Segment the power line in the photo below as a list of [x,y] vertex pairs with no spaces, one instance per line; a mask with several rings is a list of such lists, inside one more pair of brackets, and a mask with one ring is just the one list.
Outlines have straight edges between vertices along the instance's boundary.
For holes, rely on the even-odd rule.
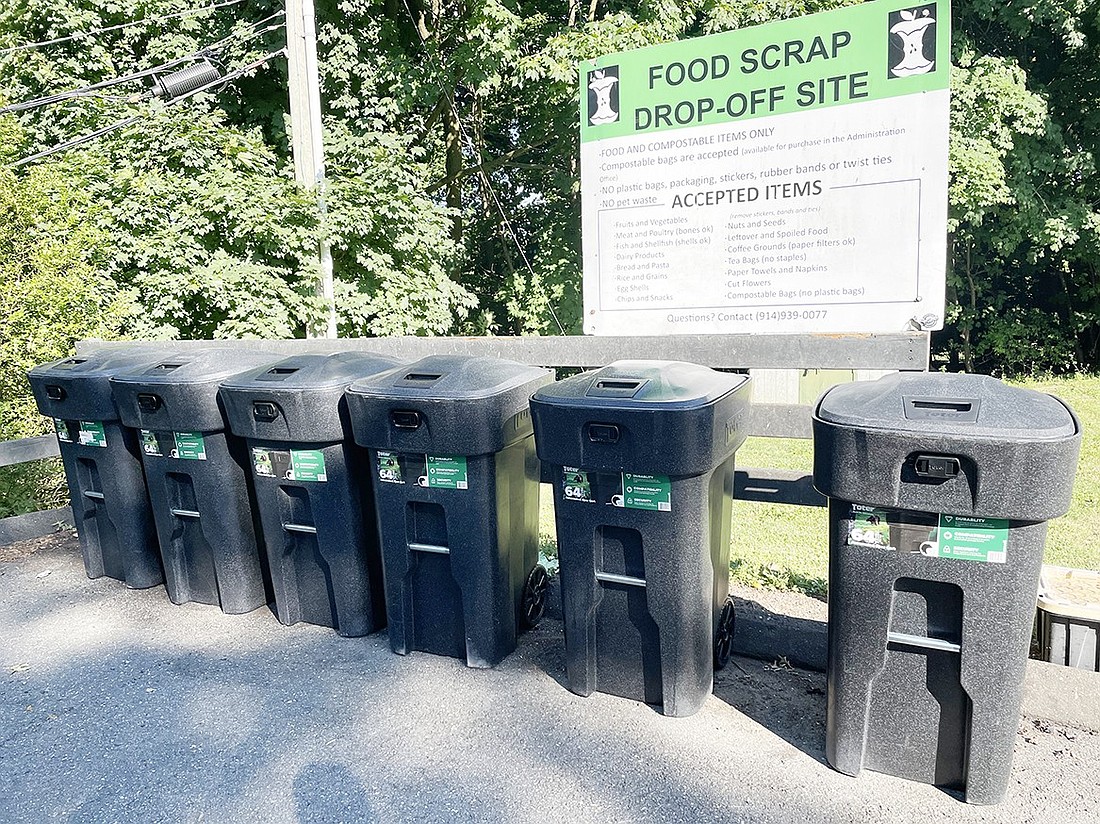
[[[533,280],[538,279],[514,228],[486,173],[482,167],[479,174],[496,207],[509,234],[526,268]],[[410,7],[408,0],[402,0],[404,7],[421,43],[429,57],[436,63],[441,72],[445,69],[430,48]],[[441,95],[446,99],[463,140],[473,146],[473,142],[467,134],[454,102],[453,94],[448,94],[446,89],[440,86]],[[547,295],[547,307],[561,334],[565,336],[566,330],[558,317],[553,305]]]
[[72,99],[90,96],[103,97],[96,92],[103,89],[145,78],[165,71],[186,62],[195,60],[221,53],[225,46],[245,35],[239,42],[243,44],[267,33],[282,28],[283,23],[257,28],[285,14],[282,10],[246,27],[252,32],[237,32],[208,45],[197,52],[175,59],[151,68],[120,76],[79,88],[5,106],[0,109],[0,114],[10,113],[28,110]]
[[[23,158],[8,165],[8,168],[17,168],[52,155],[72,149],[144,119],[145,115],[135,115],[116,122],[95,131]],[[165,106],[172,106],[214,87],[226,84],[256,69],[273,59],[285,54],[286,48],[265,55],[264,57],[200,87],[165,102]]]
[[0,108],[0,114],[12,113],[37,108],[77,97],[94,95],[101,90],[147,77],[174,67],[197,57],[197,55],[188,55],[148,69],[126,75],[120,76],[84,87],[8,105]]
[[65,36],[52,39],[21,44],[0,49],[0,56],[11,53],[53,45],[131,27],[187,17],[210,12],[242,3],[245,0],[225,0],[208,6],[146,18],[116,25],[78,32]]

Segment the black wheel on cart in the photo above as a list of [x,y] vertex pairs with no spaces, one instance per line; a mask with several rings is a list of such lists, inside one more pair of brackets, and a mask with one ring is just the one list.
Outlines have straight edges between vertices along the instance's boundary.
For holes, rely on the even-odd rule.
[[714,639],[714,671],[722,670],[729,662],[732,652],[732,645],[735,628],[735,610],[734,603],[731,598],[727,598],[720,616]]
[[524,585],[522,599],[522,616],[526,628],[530,629],[536,627],[544,615],[549,591],[550,580],[547,570],[539,563],[531,569]]

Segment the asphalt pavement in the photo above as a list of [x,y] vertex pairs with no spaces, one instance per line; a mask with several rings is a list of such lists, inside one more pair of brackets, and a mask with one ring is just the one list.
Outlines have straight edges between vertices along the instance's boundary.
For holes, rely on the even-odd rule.
[[602,694],[582,699],[565,688],[561,623],[552,617],[522,639],[519,650],[493,671],[467,669],[461,661],[425,654],[393,655],[384,634],[345,640],[324,627],[281,625],[267,609],[231,617],[210,606],[170,604],[162,587],[133,592],[114,580],[85,578],[74,539],[69,535],[0,551],[0,822],[464,822],[965,822],[1100,822],[1100,733],[1027,716],[1020,723],[1012,785],[1007,802],[994,808],[972,807],[940,789],[866,772],[856,779],[838,774],[824,763],[824,676],[773,662],[736,658],[717,678],[714,696],[690,719],[666,718],[650,706]]

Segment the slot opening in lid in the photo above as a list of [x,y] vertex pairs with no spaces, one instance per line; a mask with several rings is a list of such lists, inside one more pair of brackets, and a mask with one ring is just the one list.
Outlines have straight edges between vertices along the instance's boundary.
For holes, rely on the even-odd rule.
[[414,382],[429,382],[437,380],[443,375],[439,374],[418,373],[407,373],[402,380]]
[[642,382],[638,380],[601,380],[596,383],[597,388],[602,389],[625,391],[637,389]]
[[641,378],[617,377],[609,377],[607,378],[596,378],[589,386],[585,394],[590,397],[602,397],[633,398],[649,383],[649,379]]
[[948,411],[952,411],[962,413],[969,412],[974,405],[968,401],[943,401],[921,400],[915,399],[911,402],[913,407],[919,409],[928,409]]
[[980,411],[981,399],[961,397],[923,397],[903,396],[903,411],[905,419],[914,420],[934,420],[944,422],[956,422],[975,423]]
[[276,366],[269,369],[255,379],[262,381],[280,381],[284,380],[289,376],[299,371],[300,367],[280,366]]

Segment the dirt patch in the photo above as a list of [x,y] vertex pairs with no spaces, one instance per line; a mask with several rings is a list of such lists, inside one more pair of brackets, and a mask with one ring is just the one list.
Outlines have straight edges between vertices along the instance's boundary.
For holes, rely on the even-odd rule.
[[42,550],[47,549],[66,551],[79,551],[79,545],[76,532],[71,529],[67,529],[60,532],[3,546],[0,546],[0,563],[8,563],[20,561],[33,554]]

